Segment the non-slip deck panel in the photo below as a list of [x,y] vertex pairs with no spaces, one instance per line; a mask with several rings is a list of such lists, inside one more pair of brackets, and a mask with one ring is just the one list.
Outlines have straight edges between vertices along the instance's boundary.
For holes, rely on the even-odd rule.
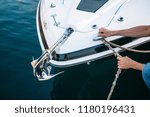
[[90,12],[95,12],[105,4],[108,0],[81,0],[81,1],[78,6],[77,9],[80,10]]

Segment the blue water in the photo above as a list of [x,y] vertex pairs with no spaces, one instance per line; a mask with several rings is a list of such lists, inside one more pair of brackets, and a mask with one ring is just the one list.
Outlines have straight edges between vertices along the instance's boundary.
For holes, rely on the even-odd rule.
[[0,54],[1,52],[0,59],[0,92],[0,98],[3,99],[50,99],[50,94],[49,94],[51,87],[51,81],[45,82],[39,82],[34,78],[30,64],[32,57],[33,56],[38,57],[41,53],[41,51],[36,32],[35,17],[38,0],[1,0],[0,3],[0,43]]
[[[66,69],[66,71],[64,74],[60,75],[53,79],[48,81],[39,82],[33,75],[32,70],[30,63],[32,59],[32,56],[37,57],[41,55],[41,49],[38,40],[35,21],[36,9],[39,0],[1,0],[0,3],[0,65],[0,99],[106,99],[106,98],[111,86],[111,84],[114,78],[114,75],[117,69],[116,65],[116,61],[113,56],[99,61],[93,62],[89,65],[85,64]],[[141,72],[132,70],[125,70],[121,75],[114,92],[112,99],[150,99],[150,93],[147,88],[142,79]],[[128,53],[127,52],[122,55],[128,55],[133,58],[140,61],[145,63],[150,60],[150,56],[148,55]],[[150,44],[147,44],[142,47],[147,49],[150,48]]]

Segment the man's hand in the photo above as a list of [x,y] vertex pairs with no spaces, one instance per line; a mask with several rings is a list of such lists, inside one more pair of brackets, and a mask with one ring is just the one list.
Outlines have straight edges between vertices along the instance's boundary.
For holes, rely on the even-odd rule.
[[118,58],[117,56],[118,62],[118,68],[123,69],[129,69],[130,68],[142,71],[143,67],[143,64],[140,63],[135,61],[128,57],[123,57],[119,56]]
[[122,57],[120,56],[116,59],[118,59],[118,68],[122,69],[126,69],[133,68],[136,63],[135,62],[135,61],[128,57]]
[[113,36],[112,33],[112,31],[105,28],[100,28],[98,34],[98,36],[104,37],[104,38],[108,37]]

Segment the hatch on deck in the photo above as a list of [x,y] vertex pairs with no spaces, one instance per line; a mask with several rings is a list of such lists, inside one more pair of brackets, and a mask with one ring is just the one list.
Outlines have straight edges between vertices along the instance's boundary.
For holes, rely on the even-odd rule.
[[95,12],[105,4],[108,0],[81,0],[81,1],[78,6],[77,9],[80,10],[90,12]]

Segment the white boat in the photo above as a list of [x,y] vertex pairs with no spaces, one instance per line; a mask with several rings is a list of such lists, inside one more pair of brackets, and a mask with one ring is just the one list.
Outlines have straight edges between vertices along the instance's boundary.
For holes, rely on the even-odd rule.
[[[139,25],[146,25],[150,24],[150,17],[149,13],[150,9],[149,4],[150,6],[150,0],[40,0],[38,5],[36,19],[38,36],[39,40],[43,53],[40,58],[32,62],[32,66],[33,64],[34,73],[39,80],[46,80],[51,78],[63,72],[63,71],[57,69],[78,65],[79,64],[88,63],[95,60],[104,58],[109,56],[113,54],[113,52],[107,48],[102,40],[94,41],[98,38],[97,35],[99,28],[104,27],[111,29],[123,29],[128,28]],[[123,47],[129,48],[133,48],[141,45],[150,41],[150,37],[139,38],[133,39],[123,39],[127,37],[116,36],[107,38],[107,40],[112,42],[117,43]],[[117,52],[122,52],[123,50],[119,48],[113,48]]]

